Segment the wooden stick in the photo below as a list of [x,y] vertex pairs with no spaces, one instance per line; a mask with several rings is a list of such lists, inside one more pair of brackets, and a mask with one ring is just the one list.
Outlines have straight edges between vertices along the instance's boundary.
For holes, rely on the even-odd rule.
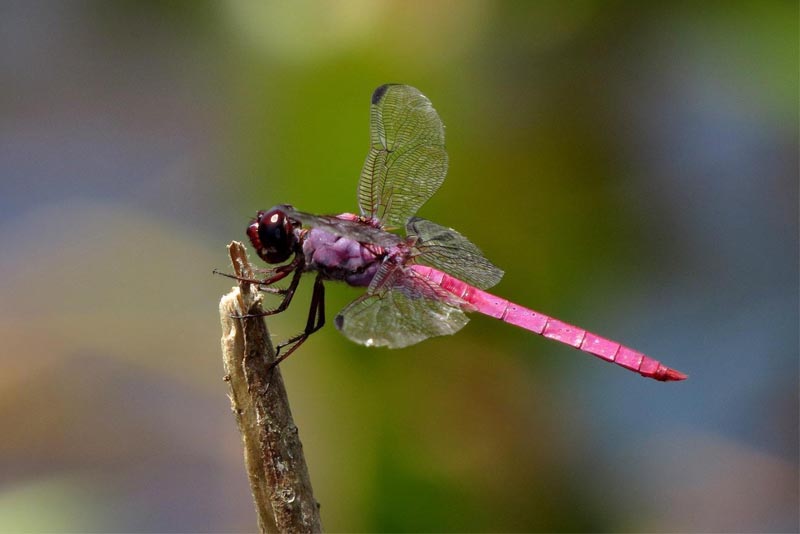
[[[285,388],[279,368],[269,369],[269,363],[274,361],[275,354],[264,318],[235,319],[231,317],[262,312],[261,295],[250,283],[240,282],[239,287],[223,297],[220,303],[220,316],[223,330],[222,345],[225,380],[229,383],[231,404],[243,441],[245,463],[257,512],[260,532],[300,533],[321,532],[319,505],[314,499],[307,467],[297,429],[293,421]],[[233,241],[228,248],[235,275],[245,278],[253,278],[253,273],[243,244]]]

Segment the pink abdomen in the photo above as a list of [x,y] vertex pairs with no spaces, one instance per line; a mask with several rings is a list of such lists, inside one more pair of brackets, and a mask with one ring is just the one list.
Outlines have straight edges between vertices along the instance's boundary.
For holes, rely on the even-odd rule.
[[616,342],[601,337],[574,326],[521,306],[472,286],[441,271],[424,265],[411,265],[413,269],[422,276],[462,299],[471,306],[473,310],[573,347],[602,359],[616,364],[647,377],[662,381],[674,381],[686,379],[687,375],[667,367],[656,360]]

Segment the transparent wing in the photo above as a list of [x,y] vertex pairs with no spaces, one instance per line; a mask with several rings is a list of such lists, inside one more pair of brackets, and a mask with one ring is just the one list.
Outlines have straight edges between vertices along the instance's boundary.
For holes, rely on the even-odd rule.
[[385,248],[393,246],[401,242],[403,238],[399,236],[362,222],[341,219],[331,216],[319,216],[298,211],[288,205],[279,206],[288,217],[300,221],[303,225],[325,229],[326,231],[364,243],[371,243]]
[[444,125],[429,100],[418,90],[410,86],[389,84],[378,87],[372,97],[370,128],[371,134],[371,146],[361,173],[358,189],[358,199],[362,215],[379,220],[383,226],[402,226],[433,195],[443,182],[447,171],[447,155],[444,144]]
[[469,320],[461,308],[463,301],[414,273],[411,269],[390,266],[381,276],[382,282],[378,288],[369,287],[374,293],[368,292],[345,307],[335,318],[336,327],[353,342],[369,346],[385,346],[391,348],[400,348],[415,344],[430,337],[452,334],[464,327]]
[[487,289],[497,284],[505,273],[486,259],[480,249],[457,231],[442,226],[422,218],[413,217],[406,226],[407,236],[414,236],[418,238],[415,247],[420,253],[415,259],[416,262],[434,267],[481,289]]

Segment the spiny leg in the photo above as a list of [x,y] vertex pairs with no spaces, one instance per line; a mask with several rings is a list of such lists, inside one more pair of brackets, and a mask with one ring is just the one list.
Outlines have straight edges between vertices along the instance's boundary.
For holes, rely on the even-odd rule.
[[261,286],[268,286],[276,282],[281,280],[297,269],[301,262],[296,259],[286,265],[280,266],[274,269],[263,271],[271,276],[261,279],[241,277],[236,275],[225,273],[215,269],[212,272],[216,274],[236,280],[240,282],[247,282],[258,285],[262,291],[283,294],[286,290],[281,289],[261,288]]
[[[309,313],[305,330],[301,333],[277,345],[276,350],[276,360],[269,367],[273,368],[283,361],[297,349],[309,336],[323,327],[325,323],[324,286],[321,274],[315,280]],[[281,355],[281,349],[290,346],[288,350]]]
[[[303,262],[301,258],[296,257],[289,264],[283,265],[265,272],[271,275],[266,278],[260,279],[242,277],[222,272],[214,269],[213,273],[220,275],[242,282],[246,282],[257,285],[260,291],[275,294],[283,295],[283,299],[277,308],[254,314],[232,315],[232,318],[238,319],[260,317],[272,315],[280,313],[286,309],[291,301],[298,284],[303,271]],[[273,288],[268,286],[274,283],[281,280],[293,272],[295,273],[293,278],[288,288]]]
[[277,314],[286,310],[291,302],[297,288],[303,272],[302,266],[298,266],[295,270],[291,281],[288,287],[284,290],[282,290],[283,298],[280,304],[276,308],[256,313],[250,313],[234,317],[237,318],[250,318],[263,317]]

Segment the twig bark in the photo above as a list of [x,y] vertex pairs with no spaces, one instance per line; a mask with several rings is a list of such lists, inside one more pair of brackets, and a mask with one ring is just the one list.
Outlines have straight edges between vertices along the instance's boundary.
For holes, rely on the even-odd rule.
[[[240,282],[239,287],[223,297],[220,303],[220,314],[223,332],[222,344],[225,379],[229,383],[231,404],[243,440],[245,463],[258,516],[260,532],[321,532],[319,506],[313,496],[309,475],[297,429],[293,421],[285,388],[279,368],[269,369],[269,363],[274,361],[275,354],[265,322],[263,318],[235,319],[231,317],[262,311],[260,293],[247,282]],[[234,241],[227,247],[236,276],[252,279],[253,275],[243,244]]]

